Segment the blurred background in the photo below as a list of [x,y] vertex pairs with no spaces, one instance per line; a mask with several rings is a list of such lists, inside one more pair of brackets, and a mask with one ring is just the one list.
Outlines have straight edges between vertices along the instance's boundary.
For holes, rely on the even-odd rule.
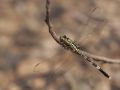
[[[45,0],[0,0],[0,90],[120,90],[120,64],[105,64],[97,62],[103,69],[111,75],[112,79],[110,81],[106,78],[93,67],[88,64],[90,63],[85,63],[83,59],[71,52],[64,49],[54,41],[48,31],[48,28],[44,21],[45,19]],[[88,52],[96,55],[103,56],[110,58],[120,58],[120,10],[119,12],[120,5],[120,0],[51,0],[50,14],[51,20],[52,25],[54,30],[59,36],[64,34],[68,36],[72,39],[79,43],[82,49]]]

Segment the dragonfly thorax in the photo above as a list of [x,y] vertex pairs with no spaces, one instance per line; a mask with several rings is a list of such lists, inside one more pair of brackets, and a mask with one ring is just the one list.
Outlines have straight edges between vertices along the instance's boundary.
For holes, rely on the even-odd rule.
[[65,35],[64,35],[60,37],[60,41],[62,46],[67,49],[71,49],[72,51],[76,51],[77,50],[77,46],[74,42],[74,41],[69,38]]

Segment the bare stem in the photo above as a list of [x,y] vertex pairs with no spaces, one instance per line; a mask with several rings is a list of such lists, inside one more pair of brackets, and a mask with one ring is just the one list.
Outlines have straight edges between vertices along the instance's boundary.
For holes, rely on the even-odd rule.
[[49,32],[55,41],[60,44],[59,38],[58,37],[54,31],[53,32],[52,26],[50,22],[50,12],[49,8],[50,4],[50,0],[46,0],[46,17],[45,21],[48,27],[49,31]]
[[120,59],[113,59],[105,57],[93,55],[94,54],[88,54],[90,58],[91,57],[94,58],[95,61],[99,61],[104,63],[115,64],[120,64]]
[[[48,27],[49,31],[49,32],[53,38],[57,43],[61,45],[63,43],[61,43],[59,38],[55,32],[53,31],[52,26],[50,22],[50,8],[49,10],[50,6],[50,0],[46,0],[46,17],[45,21]],[[86,52],[86,55],[92,58],[94,58],[95,61],[99,61],[105,63],[111,63],[120,64],[120,60],[118,59],[112,59],[104,57],[94,55]]]

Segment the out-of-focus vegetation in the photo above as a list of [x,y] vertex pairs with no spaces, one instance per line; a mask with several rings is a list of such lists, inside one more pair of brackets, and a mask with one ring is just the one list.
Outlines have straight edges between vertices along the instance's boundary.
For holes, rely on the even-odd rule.
[[[44,21],[45,17],[45,0],[0,0],[0,90],[120,90],[120,65],[114,64],[106,64],[98,63],[111,75],[112,79],[110,81],[107,79],[95,69],[88,64],[84,63],[84,60],[78,56],[68,51],[66,51],[57,44],[50,35],[48,31],[48,28]],[[120,12],[119,8],[120,8],[120,0],[51,0],[51,20],[53,28],[58,35],[62,35],[65,34],[74,39],[80,44],[82,48],[89,52],[94,54],[111,58],[120,58]]]

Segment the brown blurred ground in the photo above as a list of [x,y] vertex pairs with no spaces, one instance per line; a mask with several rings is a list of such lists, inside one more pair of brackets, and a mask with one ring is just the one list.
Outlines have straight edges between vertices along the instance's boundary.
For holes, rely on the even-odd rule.
[[[85,63],[82,59],[74,54],[61,48],[53,39],[48,32],[48,29],[44,21],[45,17],[45,0],[0,0],[0,90],[120,90],[120,65],[112,64],[105,64],[103,65],[99,63],[111,76],[112,80],[108,80],[103,76],[95,69],[89,65]],[[51,18],[54,29],[59,36],[65,34],[77,41],[78,41],[82,48],[89,52],[94,54],[111,58],[120,58],[120,14],[120,0],[95,0],[97,1],[91,0],[51,0]]]

